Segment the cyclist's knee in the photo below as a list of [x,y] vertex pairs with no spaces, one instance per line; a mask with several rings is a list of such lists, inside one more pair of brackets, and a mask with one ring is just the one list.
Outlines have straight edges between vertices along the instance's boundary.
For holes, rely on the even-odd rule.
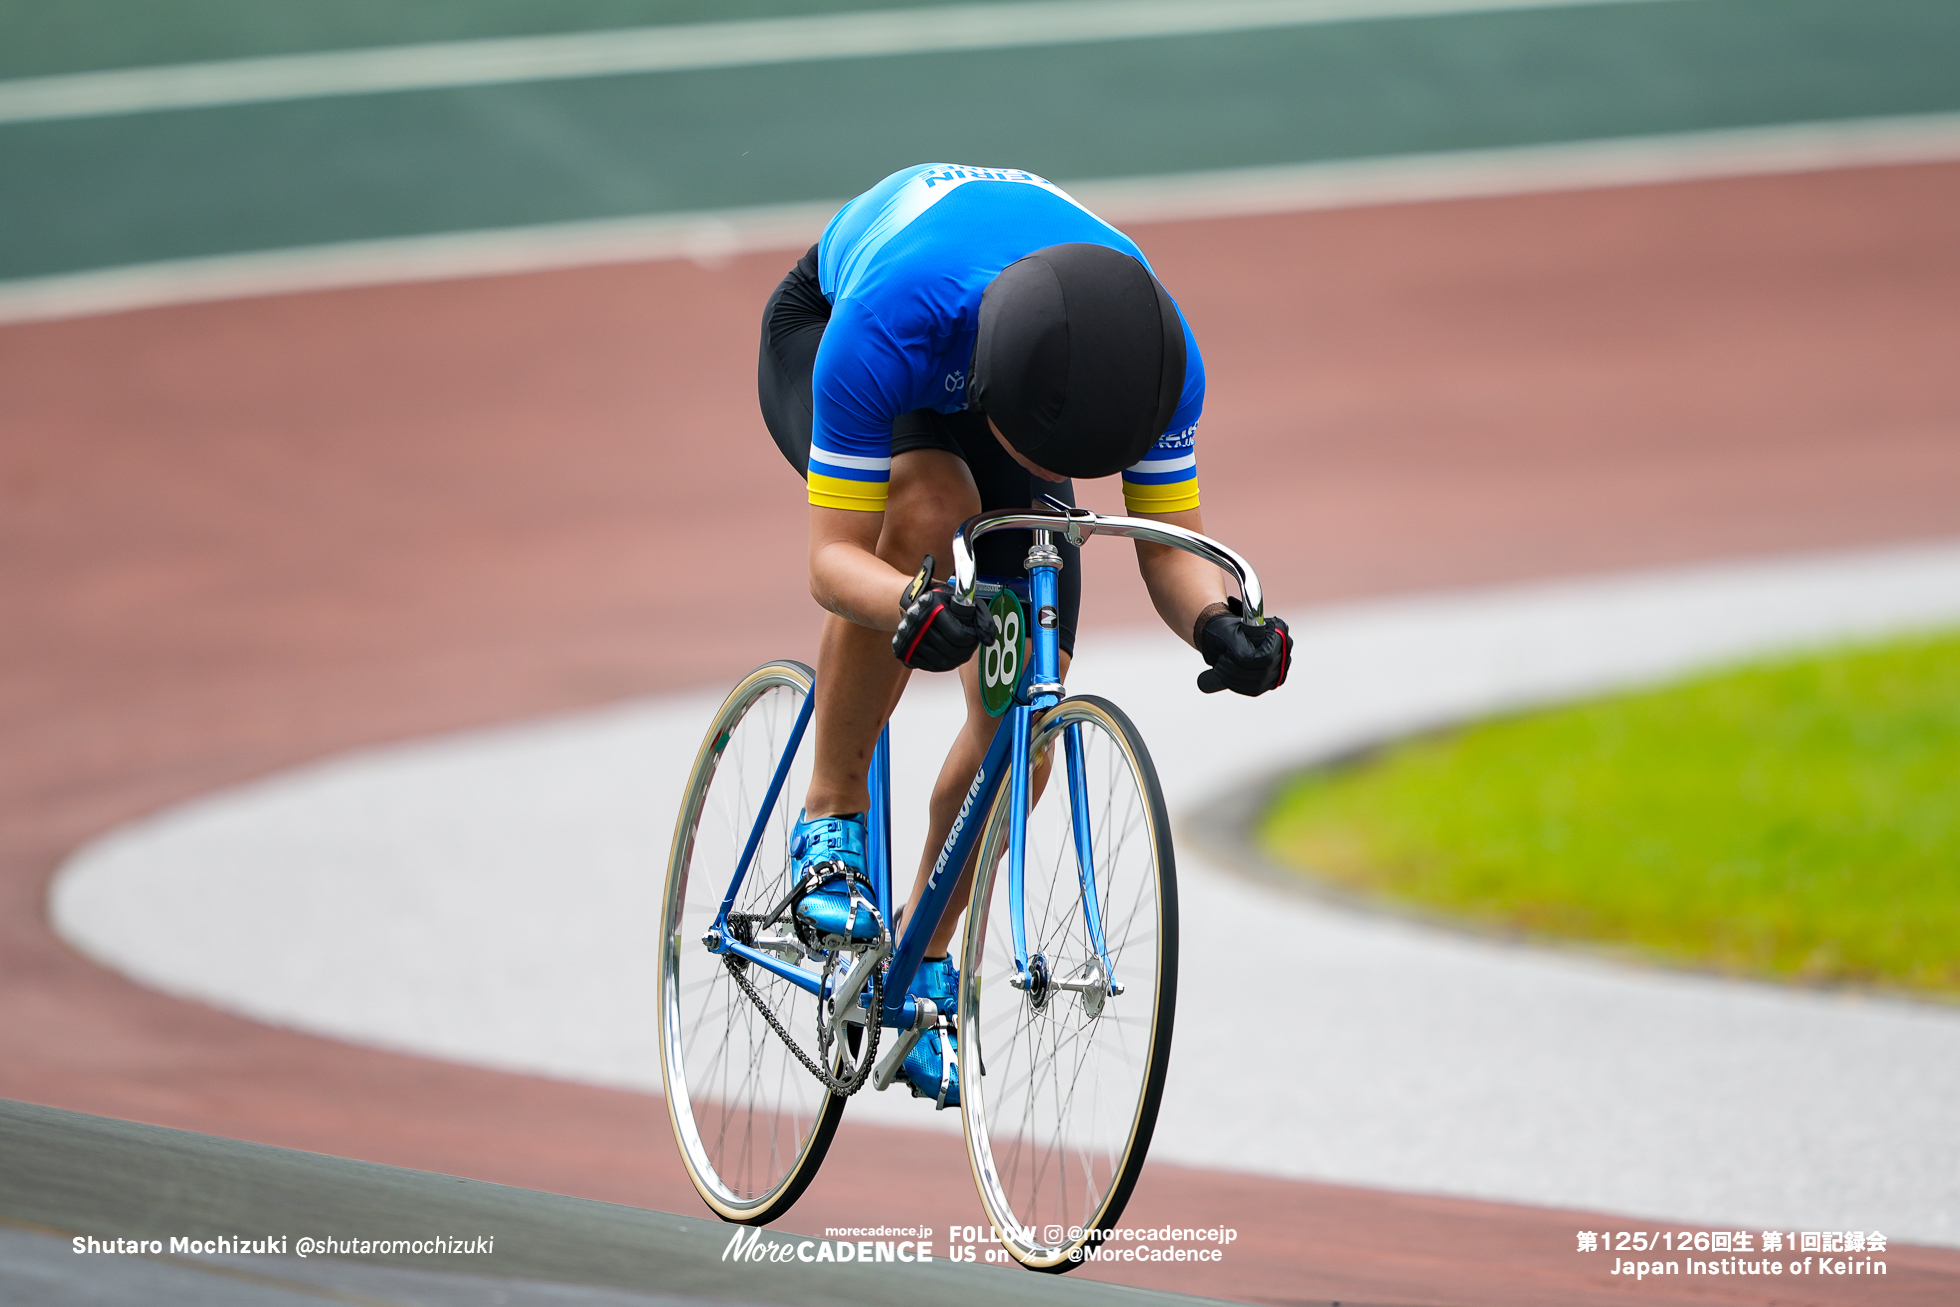
[[948,565],[951,538],[958,525],[979,510],[979,496],[964,462],[941,451],[913,451],[895,458],[879,548],[880,555],[904,571],[916,566],[923,553],[935,553],[942,569]]

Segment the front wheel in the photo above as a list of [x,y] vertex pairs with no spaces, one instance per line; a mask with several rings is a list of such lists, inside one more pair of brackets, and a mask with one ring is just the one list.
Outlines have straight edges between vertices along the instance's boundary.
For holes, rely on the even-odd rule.
[[1144,1164],[1166,1077],[1174,1015],[1178,940],[1175,874],[1167,811],[1150,757],[1128,716],[1102,698],[1068,698],[1040,720],[1030,750],[1042,789],[1027,818],[1021,909],[1027,966],[1016,965],[1009,839],[1012,788],[1003,784],[989,815],[972,891],[962,968],[959,1057],[962,1110],[970,1159],[983,1206],[1011,1256],[1031,1269],[1053,1272],[1072,1270],[1118,1220]]

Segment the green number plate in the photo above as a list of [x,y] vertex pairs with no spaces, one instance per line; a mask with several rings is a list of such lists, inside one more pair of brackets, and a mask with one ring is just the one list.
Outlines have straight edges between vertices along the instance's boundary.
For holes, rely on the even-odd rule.
[[994,596],[989,608],[997,627],[998,639],[983,645],[979,653],[982,702],[990,716],[999,717],[1013,704],[1016,689],[1027,668],[1029,645],[1025,614],[1017,595],[1011,590],[1003,589]]

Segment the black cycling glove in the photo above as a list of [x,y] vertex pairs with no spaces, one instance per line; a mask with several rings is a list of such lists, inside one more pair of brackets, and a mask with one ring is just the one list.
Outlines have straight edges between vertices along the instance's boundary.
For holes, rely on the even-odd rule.
[[974,654],[992,620],[987,611],[979,606],[955,603],[949,582],[929,580],[934,561],[929,555],[921,572],[902,597],[903,615],[892,641],[893,654],[908,667],[935,673],[956,669]]
[[1269,616],[1261,626],[1244,620],[1242,602],[1235,597],[1206,609],[1197,622],[1196,644],[1210,668],[1197,677],[1198,688],[1207,694],[1229,689],[1244,696],[1256,696],[1283,684],[1289,671],[1292,650],[1289,630],[1283,619]]

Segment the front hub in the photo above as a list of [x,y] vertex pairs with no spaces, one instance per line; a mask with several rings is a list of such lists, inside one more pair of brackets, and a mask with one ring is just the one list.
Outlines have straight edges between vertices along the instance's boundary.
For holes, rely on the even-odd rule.
[[1053,994],[1048,964],[1044,956],[1038,953],[1030,957],[1027,969],[1027,991],[1031,1006],[1038,1011],[1044,1010]]

